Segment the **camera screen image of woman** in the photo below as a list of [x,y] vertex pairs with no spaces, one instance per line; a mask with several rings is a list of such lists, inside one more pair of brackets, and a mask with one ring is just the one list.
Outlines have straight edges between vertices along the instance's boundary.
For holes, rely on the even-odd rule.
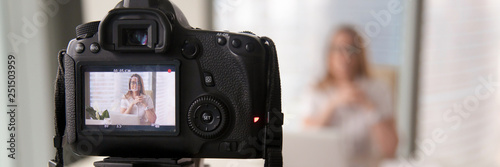
[[134,74],[130,77],[128,86],[129,88],[128,92],[125,94],[123,96],[120,103],[120,112],[123,114],[131,114],[138,115],[140,120],[141,124],[148,125],[154,124],[156,121],[156,115],[154,106],[153,101],[151,97],[145,93],[143,80],[141,76],[137,74]]

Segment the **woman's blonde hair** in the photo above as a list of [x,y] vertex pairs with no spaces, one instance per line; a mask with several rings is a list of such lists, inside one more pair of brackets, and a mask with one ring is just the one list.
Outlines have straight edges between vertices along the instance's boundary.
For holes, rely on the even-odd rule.
[[138,84],[139,92],[140,95],[144,95],[145,94],[144,91],[144,83],[142,77],[138,74],[134,74],[130,77],[128,86],[129,90],[125,95],[127,99],[128,98],[131,97],[133,92],[129,89],[131,89],[131,86],[132,78],[136,77],[138,79],[138,83],[136,84]]
[[[370,70],[369,65],[367,59],[367,53],[365,44],[363,39],[361,35],[351,26],[341,26],[332,33],[331,38],[340,34],[345,34],[349,35],[352,39],[352,43],[348,51],[349,56],[350,60],[350,65],[354,65],[353,72],[353,78],[366,77],[370,77]],[[330,42],[328,53],[326,55],[327,62],[326,66],[327,71],[323,78],[317,83],[317,88],[324,89],[332,85],[335,81],[335,76],[331,73],[330,68],[331,64],[331,57],[332,46]]]

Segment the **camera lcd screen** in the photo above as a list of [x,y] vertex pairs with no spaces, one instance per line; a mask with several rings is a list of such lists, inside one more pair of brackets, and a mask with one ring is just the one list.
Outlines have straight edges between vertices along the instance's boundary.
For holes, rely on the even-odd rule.
[[110,129],[118,131],[157,131],[176,132],[176,75],[176,65],[126,65],[124,66],[88,66],[82,67],[83,71],[84,91],[84,98],[83,115],[86,129]]

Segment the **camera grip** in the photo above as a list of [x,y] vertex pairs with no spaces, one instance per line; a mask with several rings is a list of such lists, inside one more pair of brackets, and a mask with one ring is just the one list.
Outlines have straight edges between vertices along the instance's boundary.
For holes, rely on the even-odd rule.
[[75,61],[69,55],[65,54],[64,57],[64,73],[65,87],[65,91],[66,103],[65,101],[66,109],[66,138],[68,143],[71,144],[75,142],[76,140],[76,129],[75,124],[76,126],[75,111],[76,107],[75,92]]

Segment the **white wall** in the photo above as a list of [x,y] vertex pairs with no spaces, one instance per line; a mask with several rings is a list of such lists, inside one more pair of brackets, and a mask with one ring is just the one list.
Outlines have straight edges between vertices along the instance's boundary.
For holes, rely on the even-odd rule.
[[[175,4],[182,10],[191,26],[200,28],[205,29],[209,29],[210,23],[211,20],[207,14],[209,11],[207,7],[209,6],[211,1],[207,0],[170,0]],[[114,8],[114,6],[121,0],[82,0],[83,16],[83,22],[87,22],[91,21],[102,20],[106,15],[108,11]]]
[[[49,0],[45,1],[33,0],[10,0],[0,2],[0,65],[1,87],[0,92],[2,96],[0,103],[1,108],[0,123],[0,166],[47,166],[47,161],[55,156],[52,139],[54,132],[54,83],[57,66],[57,51],[65,47],[70,38],[74,37],[75,22],[80,22],[77,0]],[[10,121],[10,116],[6,114],[8,108],[4,108],[7,104],[7,88],[6,81],[7,75],[7,57],[10,53],[16,57],[16,80],[15,101],[17,105],[15,117],[15,131],[7,131],[7,125]],[[15,160],[7,157],[7,141],[11,132],[15,132]]]

